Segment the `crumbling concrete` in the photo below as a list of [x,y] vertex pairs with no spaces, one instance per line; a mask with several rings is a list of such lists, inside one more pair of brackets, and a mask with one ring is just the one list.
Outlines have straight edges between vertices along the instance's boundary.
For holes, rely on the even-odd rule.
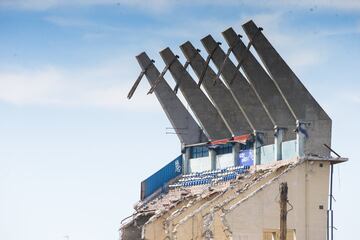
[[142,232],[144,224],[148,221],[153,214],[138,214],[135,218],[128,223],[122,226],[121,230],[121,234],[120,238],[123,240],[141,240],[142,238]]
[[[347,160],[342,159],[308,158],[297,158],[287,161],[280,161],[266,165],[253,167],[250,172],[229,183],[211,187],[207,186],[187,188],[186,193],[182,188],[172,190],[166,195],[154,200],[152,206],[146,206],[148,210],[164,206],[163,210],[159,210],[151,217],[137,218],[123,227],[123,237],[137,237],[124,239],[137,239],[142,231],[142,239],[172,239],[176,240],[199,239],[247,239],[262,240],[263,234],[273,231],[278,231],[279,225],[278,187],[281,182],[287,182],[289,187],[289,201],[294,208],[288,216],[289,222],[289,239],[306,239],[317,240],[324,239],[326,234],[326,209],[328,198],[328,179],[330,162],[336,163]],[[144,209],[144,205],[139,210]],[[169,202],[173,202],[172,206]]]

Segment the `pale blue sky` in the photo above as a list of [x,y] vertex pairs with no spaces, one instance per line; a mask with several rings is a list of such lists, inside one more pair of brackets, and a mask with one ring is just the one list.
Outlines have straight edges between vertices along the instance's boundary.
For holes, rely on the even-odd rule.
[[[73,240],[89,240],[118,239],[118,228],[122,219],[132,213],[132,206],[139,198],[141,181],[177,156],[181,150],[176,136],[164,134],[170,125],[153,95],[145,95],[149,85],[144,81],[130,102],[125,97],[140,70],[134,56],[145,50],[157,63],[160,69],[164,66],[157,53],[168,45],[179,54],[178,46],[189,39],[201,49],[200,38],[210,33],[218,40],[224,42],[219,33],[231,26],[241,33],[241,24],[251,19],[264,28],[264,32],[302,81],[333,119],[333,148],[342,155],[350,158],[350,162],[335,168],[335,222],[337,239],[351,239],[357,235],[360,195],[358,185],[360,168],[358,146],[360,107],[360,2],[355,0],[329,1],[322,0],[288,1],[283,0],[261,1],[210,0],[205,1],[145,0],[0,0],[0,233],[0,240],[62,240],[67,235]],[[173,83],[171,77],[167,75],[168,82]]]

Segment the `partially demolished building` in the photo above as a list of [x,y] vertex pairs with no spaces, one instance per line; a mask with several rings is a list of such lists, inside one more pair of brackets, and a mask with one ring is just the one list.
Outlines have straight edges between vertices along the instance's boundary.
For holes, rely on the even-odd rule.
[[[207,59],[203,58],[199,51],[188,41],[179,47],[187,60],[183,65],[178,56],[169,48],[162,50],[160,54],[166,66],[161,73],[145,52],[136,57],[142,70],[127,98],[131,98],[144,75],[151,85],[149,93],[154,92],[181,142],[181,154],[167,165],[141,183],[141,199],[136,205],[134,214],[123,221],[120,229],[121,239],[179,239],[219,239],[264,240],[287,239],[321,240],[330,239],[332,227],[331,186],[333,165],[348,160],[339,156],[331,158],[331,120],[264,35],[261,28],[257,27],[252,20],[242,26],[249,40],[246,45],[241,38],[231,27],[222,33],[229,47],[225,52],[222,45],[209,35],[200,40],[207,52]],[[286,182],[286,193],[285,210],[281,208],[279,186]],[[164,78],[168,70],[177,84],[173,90]],[[177,95],[179,89],[191,111],[191,114]],[[188,71],[191,66],[194,75]],[[231,53],[236,61],[231,60]]]

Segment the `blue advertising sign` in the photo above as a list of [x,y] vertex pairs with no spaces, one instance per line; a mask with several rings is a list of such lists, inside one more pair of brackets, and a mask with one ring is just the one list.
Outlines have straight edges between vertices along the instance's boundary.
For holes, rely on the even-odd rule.
[[243,150],[240,150],[239,155],[239,165],[242,166],[250,167],[251,166],[254,164],[254,156],[253,149],[247,149]]
[[157,191],[163,192],[167,188],[167,184],[169,181],[182,174],[182,166],[183,162],[182,155],[180,155],[180,156],[159,170],[141,183],[141,200],[143,200]]

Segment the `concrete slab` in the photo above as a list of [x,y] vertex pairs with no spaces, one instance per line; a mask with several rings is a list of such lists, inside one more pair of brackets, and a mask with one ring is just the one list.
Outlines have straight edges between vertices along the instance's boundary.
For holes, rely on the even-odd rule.
[[223,65],[222,76],[236,102],[244,111],[252,125],[254,129],[258,132],[262,132],[265,134],[264,145],[266,145],[274,143],[274,131],[275,123],[272,122],[269,116],[266,111],[266,107],[261,103],[254,91],[252,87],[247,80],[240,71],[237,70],[235,64],[228,57],[223,66],[226,55],[222,48],[217,47],[217,43],[211,35],[209,35],[204,38],[201,41],[204,46],[206,50],[209,54],[213,51],[212,60],[219,70]]
[[[180,89],[186,100],[190,106],[194,114],[202,126],[204,130],[207,134],[210,140],[222,139],[231,137],[232,135],[222,118],[215,107],[197,85],[188,72],[184,68],[177,58],[170,67],[169,70],[176,82],[181,82]],[[160,54],[166,64],[170,63],[176,57],[168,47],[160,52]]]
[[237,34],[231,27],[222,33],[230,47],[234,47],[232,51],[238,61],[242,61],[242,68],[247,78],[257,92],[266,108],[270,114],[272,119],[278,127],[287,129],[284,136],[284,141],[296,139],[294,131],[296,128],[296,120],[290,110],[271,78],[262,67],[251,52],[247,52],[246,56],[243,61],[243,57],[246,52],[246,47]]
[[[206,62],[204,58],[198,53],[194,47],[189,41],[180,46],[180,47],[195,73],[198,76],[199,80],[203,74],[203,78],[202,85],[210,98],[222,116],[233,134],[234,135],[240,135],[254,132],[244,113],[240,107],[236,102],[228,88],[221,81],[217,81],[216,85],[213,84],[216,74],[209,65],[206,69]],[[206,70],[205,74],[202,73]]]
[[[184,145],[199,143],[208,141],[207,137],[191,115],[187,110],[180,100],[172,90],[168,83],[163,78],[154,90],[155,94],[171,124],[180,140]],[[146,53],[142,53],[136,57],[140,65],[143,70],[148,66],[147,70],[145,74],[151,86],[152,86],[157,79],[160,73]]]
[[[330,144],[331,140],[331,120],[325,111],[321,107],[305,87],[264,35],[261,31],[252,42],[255,49],[279,90],[285,99],[299,121],[309,123],[308,130],[309,135],[307,143],[305,147],[305,152],[309,154],[316,154],[328,156],[330,154],[329,150],[323,147],[323,144]],[[251,40],[259,29],[252,20],[243,25],[244,30]]]

